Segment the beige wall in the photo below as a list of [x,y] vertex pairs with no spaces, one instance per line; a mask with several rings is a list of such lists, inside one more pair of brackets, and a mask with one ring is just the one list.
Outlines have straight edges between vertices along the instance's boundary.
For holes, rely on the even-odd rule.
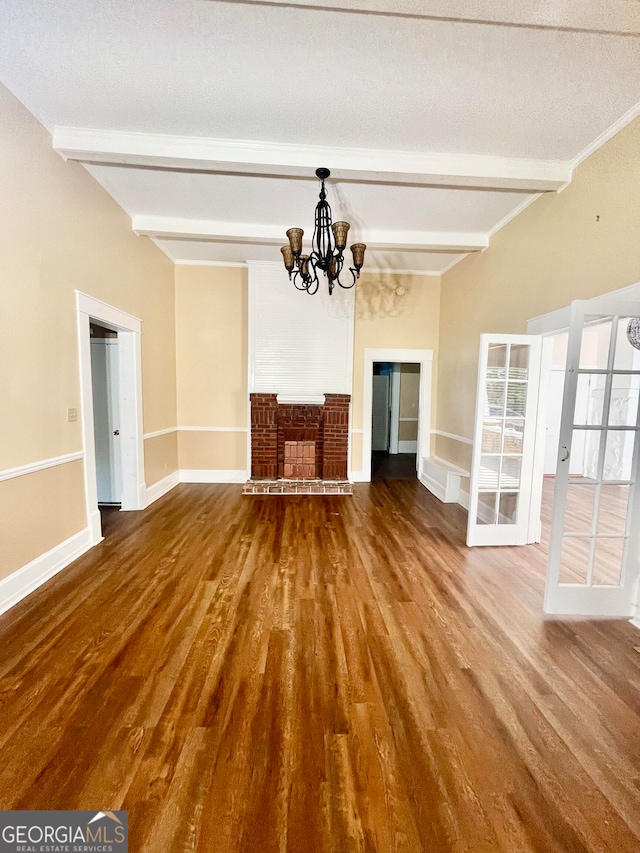
[[420,367],[416,364],[402,364],[400,372],[399,416],[400,420],[398,427],[398,441],[416,441],[418,437],[418,421],[420,377]]
[[84,497],[84,476],[82,460],[78,460],[4,481],[0,485],[0,571],[0,580],[85,528],[86,524],[86,513]]
[[[77,289],[142,319],[142,346],[145,432],[176,425],[173,264],[149,239],[133,236],[130,219],[80,164],[65,162],[52,150],[50,136],[7,90],[0,86],[0,160],[3,166],[0,193],[0,297],[4,322],[0,343],[0,435],[0,471],[83,450],[80,416],[76,423],[66,423],[67,407],[81,409],[75,298]],[[2,575],[6,575],[87,526],[82,481],[77,474],[83,463],[73,462],[52,470],[0,482],[0,506],[10,508],[12,523],[2,529]],[[169,448],[166,460],[169,466],[176,464]],[[154,472],[149,472],[147,484],[152,484]]]
[[176,269],[176,331],[178,391],[177,400],[178,422],[181,427],[201,427],[203,431],[182,431],[179,435],[179,469],[245,470],[247,465],[246,452],[248,434],[231,430],[247,427],[248,416],[247,365],[247,269],[178,265]]
[[[440,346],[437,415],[437,430],[468,438],[472,437],[480,333],[526,333],[526,320],[570,304],[574,298],[587,298],[639,282],[640,272],[640,119],[636,119],[575,170],[573,181],[562,193],[544,195],[493,237],[488,251],[468,257],[443,276],[440,323]],[[469,469],[471,446],[438,436],[436,454]]]
[[[364,274],[356,286],[356,303],[352,405],[352,428],[362,430],[363,418],[364,367],[364,350],[368,348],[401,348],[434,349],[434,356],[432,407],[432,423],[434,423],[437,380],[438,323],[440,307],[440,278],[436,276],[413,276],[402,274]],[[362,439],[360,433],[352,435],[352,471],[357,472],[362,471]]]
[[144,447],[145,469],[145,479],[148,487],[178,470],[178,441],[176,431],[145,439]]

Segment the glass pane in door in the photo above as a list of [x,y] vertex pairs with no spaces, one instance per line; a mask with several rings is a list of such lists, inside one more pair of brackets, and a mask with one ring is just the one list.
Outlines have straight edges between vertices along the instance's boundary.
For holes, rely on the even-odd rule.
[[579,537],[567,537],[563,539],[560,559],[559,584],[587,584],[591,547],[591,541],[589,537]]
[[487,379],[500,379],[504,380],[506,376],[507,352],[507,345],[503,344],[490,344],[488,348],[487,359],[487,371],[486,373]]
[[596,539],[591,582],[593,586],[601,585],[616,586],[620,584],[625,538],[621,537],[607,538]]
[[606,438],[604,462],[602,476],[603,481],[630,481],[632,468],[635,435],[634,431],[614,429],[606,431]]
[[599,490],[599,501],[597,519],[597,533],[625,535],[627,528],[627,518],[630,494],[630,486],[602,484]]
[[638,401],[640,394],[640,374],[619,374],[613,373],[612,380],[611,398],[608,422],[610,426],[634,426],[638,416]]
[[604,396],[606,377],[602,374],[595,374],[586,372],[579,374],[578,379],[574,416],[574,425],[601,425],[603,421]]
[[594,514],[594,503],[596,495],[596,486],[588,483],[570,483],[567,488],[564,530],[569,533],[581,533],[586,535],[591,534]]
[[607,370],[612,324],[610,319],[595,321],[592,321],[582,329],[579,367],[580,371],[592,369],[599,370]]

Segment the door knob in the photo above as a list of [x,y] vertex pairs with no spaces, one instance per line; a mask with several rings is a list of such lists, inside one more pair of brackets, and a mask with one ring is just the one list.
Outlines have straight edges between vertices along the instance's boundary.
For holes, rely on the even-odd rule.
[[115,429],[113,433],[114,436],[119,436],[120,433],[118,429]]

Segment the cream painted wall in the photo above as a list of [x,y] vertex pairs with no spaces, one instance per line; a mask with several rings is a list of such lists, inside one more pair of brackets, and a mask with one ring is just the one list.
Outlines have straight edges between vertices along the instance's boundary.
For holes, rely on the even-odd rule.
[[[640,279],[640,121],[638,118],[610,140],[575,170],[573,181],[562,193],[543,195],[492,238],[489,250],[470,256],[442,276],[437,417],[438,430],[468,438],[472,437],[475,402],[479,340],[481,332],[525,333],[527,320],[570,304],[573,299],[586,298],[637,283]],[[471,457],[471,446],[438,436],[436,454],[468,470]]]
[[179,469],[246,470],[247,433],[225,432],[225,428],[247,428],[248,418],[247,361],[247,269],[237,268],[178,265],[176,269],[176,331],[178,391],[177,400],[178,422],[181,427],[219,428],[214,432],[179,432]]
[[402,364],[400,374],[399,414],[398,437],[399,441],[416,441],[418,437],[418,423],[420,376],[419,365],[407,364]]
[[[432,398],[432,424],[435,423],[435,405],[437,389],[438,327],[440,304],[440,278],[436,276],[414,276],[403,274],[364,274],[356,286],[356,309],[354,343],[354,365],[352,403],[352,428],[361,430],[363,422],[364,364],[364,349],[369,348],[414,348],[434,350],[434,364]],[[352,471],[357,472],[362,471],[362,435],[356,432],[352,437]]]
[[[80,164],[63,161],[52,149],[49,134],[5,88],[0,86],[0,160],[3,169],[0,190],[0,297],[4,321],[0,345],[0,435],[0,471],[83,450],[80,417],[76,423],[66,423],[67,407],[80,408],[78,349],[74,290],[81,290],[141,319],[145,432],[176,426],[175,330],[173,264],[151,241],[133,235],[129,218]],[[73,462],[45,474],[38,472],[0,483],[0,498],[3,508],[10,506],[12,523],[2,529],[2,574],[8,574],[87,526],[82,481],[76,475],[82,464]],[[166,460],[168,468],[175,465],[175,450],[167,449]],[[165,469],[155,461],[146,483],[151,486],[157,468]]]
[[177,431],[145,439],[144,447],[145,469],[145,476],[147,487],[163,479],[173,472],[178,471],[178,450]]

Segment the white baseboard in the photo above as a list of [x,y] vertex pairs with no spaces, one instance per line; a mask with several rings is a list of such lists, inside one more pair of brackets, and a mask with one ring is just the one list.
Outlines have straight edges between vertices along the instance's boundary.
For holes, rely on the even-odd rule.
[[93,546],[90,529],[87,527],[19,569],[0,581],[0,614],[4,613],[79,557]]
[[421,461],[419,476],[420,482],[443,503],[458,503],[462,477],[468,474],[462,469],[437,457],[424,457]]
[[182,469],[178,472],[180,483],[209,483],[244,484],[249,478],[249,473],[247,470],[235,469],[226,470],[208,469]]
[[451,502],[446,500],[445,501],[446,495],[445,488],[439,483],[423,472],[418,475],[419,480],[425,488],[442,502]]
[[159,481],[146,488],[146,493],[145,508],[153,503],[180,483],[180,471],[175,471],[170,474]]
[[629,620],[632,625],[638,629],[640,629],[640,613],[638,613],[638,614]]
[[417,453],[417,440],[411,441],[403,440],[405,441],[400,440],[398,443],[398,453]]
[[370,477],[367,477],[365,473],[361,471],[352,471],[349,476],[349,478],[353,483],[366,482],[370,482]]
[[91,546],[98,544],[103,539],[102,532],[101,516],[100,511],[97,506],[92,510],[88,512],[88,525],[90,533],[90,542]]
[[469,494],[461,489],[461,480],[469,477],[469,472],[450,462],[434,455],[434,457],[424,457],[421,461],[419,480],[431,493],[444,503],[457,503],[468,510],[469,504]]

